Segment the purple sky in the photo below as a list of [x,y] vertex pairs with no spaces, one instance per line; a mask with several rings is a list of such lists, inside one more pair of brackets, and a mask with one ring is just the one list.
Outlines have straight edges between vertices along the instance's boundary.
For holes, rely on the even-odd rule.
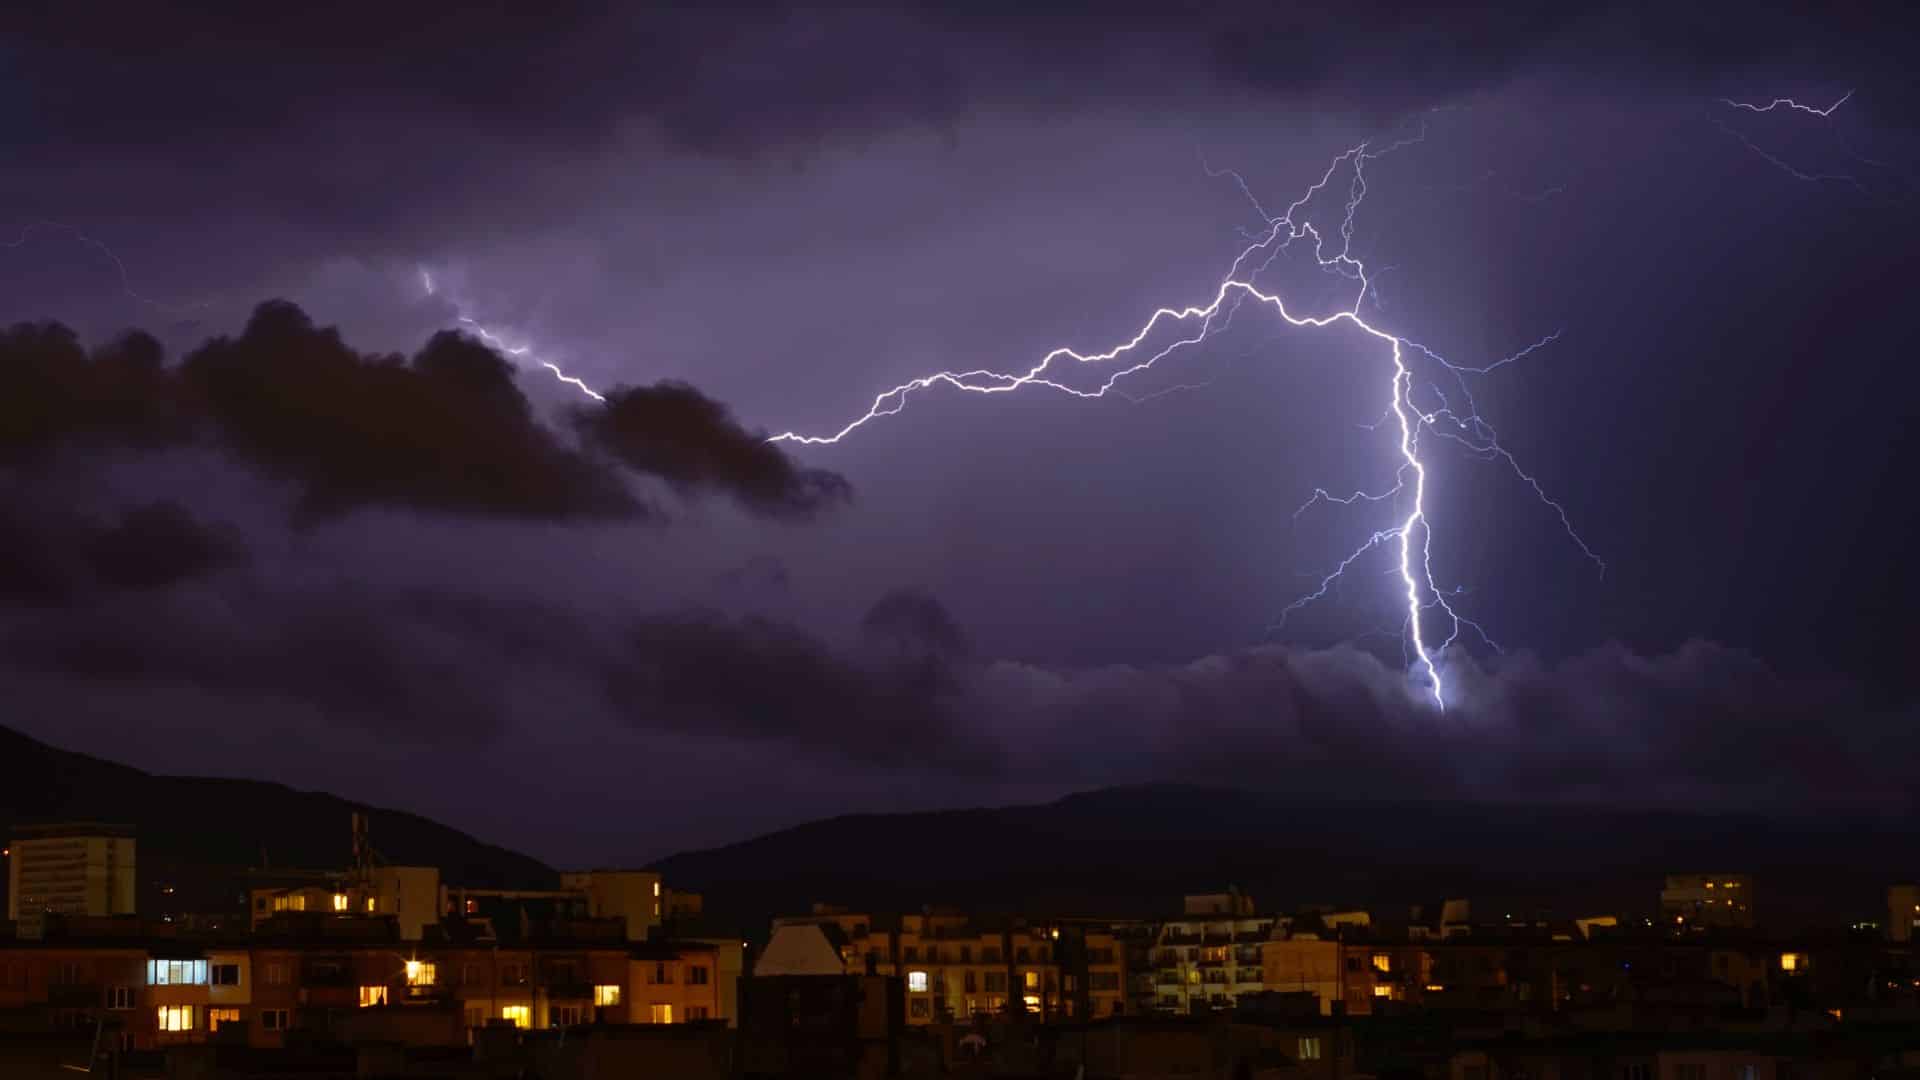
[[[1314,791],[1911,811],[1912,720],[1914,392],[1904,325],[1915,231],[1912,36],[1856,15],[1743,23],[1723,13],[1444,19],[1372,4],[1256,14],[832,12],[558,14],[531,21],[352,5],[283,22],[245,9],[188,17],[72,4],[0,37],[0,122],[14,146],[1,188],[0,322],[59,319],[91,347],[138,326],[167,345],[165,369],[118,385],[167,403],[158,436],[38,368],[16,334],[0,362],[24,386],[0,417],[0,687],[10,723],[40,738],[157,770],[262,777],[423,812],[558,863],[632,862],[832,813],[1007,802],[1122,781],[1202,780]],[[835,447],[766,449],[761,431],[832,432],[888,387],[940,369],[1024,370],[1054,346],[1100,351],[1128,338],[1156,306],[1204,303],[1260,218],[1226,167],[1269,209],[1292,202],[1347,148],[1426,136],[1370,164],[1352,246],[1374,274],[1365,318],[1466,364],[1488,364],[1558,330],[1554,343],[1471,383],[1482,412],[1609,567],[1603,578],[1523,481],[1436,438],[1430,445],[1433,577],[1508,653],[1469,638],[1444,659],[1456,707],[1435,713],[1405,660],[1391,557],[1363,558],[1325,600],[1270,631],[1282,611],[1397,512],[1383,504],[1294,511],[1312,495],[1391,483],[1386,348],[1350,328],[1294,329],[1257,312],[1143,377],[1139,391],[1205,384],[1144,402],[930,389]],[[468,317],[600,389],[636,388],[606,413],[524,357],[512,380],[438,333]],[[383,374],[296,320],[247,329],[257,303],[285,298],[360,354],[421,354],[410,374]],[[1262,280],[1325,312],[1349,290],[1293,259]],[[1831,116],[1732,109],[1719,99],[1830,101],[1855,91]],[[1305,214],[1337,230],[1347,179]]]

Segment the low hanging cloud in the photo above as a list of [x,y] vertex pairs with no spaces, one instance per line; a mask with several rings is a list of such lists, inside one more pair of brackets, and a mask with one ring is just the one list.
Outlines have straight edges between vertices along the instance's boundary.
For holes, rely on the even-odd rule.
[[632,490],[628,474],[657,477],[682,495],[723,494],[762,518],[802,519],[848,501],[851,489],[838,474],[796,466],[780,449],[736,424],[724,406],[681,384],[615,393],[605,411],[582,412],[575,419],[589,447],[577,448],[537,419],[509,361],[487,346],[455,331],[436,334],[414,357],[360,354],[289,302],[260,304],[240,336],[213,339],[170,368],[157,341],[136,333],[89,354],[69,330],[54,324],[27,324],[0,333],[0,374],[10,389],[0,405],[0,463],[30,469],[68,448],[150,450],[208,444],[295,486],[299,520],[333,518],[362,507],[387,506],[451,514],[554,520],[643,520],[661,515]]
[[749,431],[736,421],[727,407],[684,383],[663,382],[650,387],[619,387],[607,392],[604,407],[580,407],[572,413],[573,422],[587,444],[648,475],[657,476],[684,496],[710,491],[725,492],[751,512],[765,517],[804,520],[850,501],[852,488],[844,478],[830,471],[798,466],[761,431]]
[[69,603],[94,591],[158,589],[246,563],[248,555],[238,531],[223,523],[204,521],[178,502],[162,500],[133,505],[108,520],[72,509],[54,493],[11,486],[0,492],[0,607],[15,605],[39,607]]
[[[1914,710],[1876,708],[1848,681],[1786,677],[1745,652],[1701,640],[1655,656],[1608,644],[1551,664],[1521,653],[1480,664],[1460,656],[1445,666],[1450,708],[1434,710],[1420,677],[1357,648],[1255,647],[1173,664],[1065,668],[978,657],[938,600],[918,589],[889,592],[839,641],[788,621],[696,611],[593,617],[442,589],[270,583],[243,571],[175,589],[85,593],[72,605],[0,623],[0,683],[42,688],[80,680],[90,687],[192,693],[241,708],[280,710],[418,745],[487,739],[543,720],[555,706],[639,731],[707,738],[799,756],[829,769],[1068,789],[1169,781],[1282,790],[1313,797],[1629,804],[1642,807],[1890,814],[1920,810],[1920,785],[1906,765],[1920,749]],[[121,526],[162,536],[180,520],[162,508]],[[21,706],[58,709],[56,698]]]

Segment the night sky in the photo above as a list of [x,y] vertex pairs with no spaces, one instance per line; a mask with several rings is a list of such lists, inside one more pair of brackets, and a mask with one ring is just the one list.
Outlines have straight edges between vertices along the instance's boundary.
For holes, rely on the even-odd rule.
[[[1186,781],[1355,797],[1570,801],[1896,815],[1920,809],[1916,691],[1914,252],[1920,249],[1917,36],[1893,8],[1832,4],[1766,15],[1680,5],[1455,14],[1384,2],[1214,7],[1176,14],[1112,4],[844,10],[349,3],[321,6],[31,4],[0,28],[0,538],[0,694],[6,722],[47,741],[161,771],[267,778],[424,813],[559,864],[632,863],[834,813],[1006,803],[1118,783]],[[1502,442],[1606,565],[1604,575],[1512,469],[1435,436],[1425,440],[1433,578],[1504,653],[1470,629],[1442,658],[1449,708],[1435,710],[1407,650],[1393,544],[1364,555],[1318,604],[1278,618],[1406,503],[1301,504],[1393,483],[1390,350],[1350,325],[1295,329],[1256,306],[1138,377],[1129,399],[927,389],[832,447],[767,443],[768,432],[834,433],[895,384],[945,369],[1023,372],[1059,345],[1095,353],[1128,340],[1158,306],[1205,305],[1251,235],[1361,142],[1372,148],[1350,250],[1370,271],[1365,320],[1473,367],[1555,340],[1467,383]],[[1315,268],[1303,241],[1259,280],[1318,316],[1352,303],[1353,282]],[[1337,242],[1351,171],[1298,213]],[[554,377],[543,360],[608,396],[604,406]],[[1067,362],[1077,387],[1106,375]]]

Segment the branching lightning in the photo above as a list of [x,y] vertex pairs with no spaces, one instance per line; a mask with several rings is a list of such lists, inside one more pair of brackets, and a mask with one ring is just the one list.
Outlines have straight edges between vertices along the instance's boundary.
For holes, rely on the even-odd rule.
[[[456,316],[458,322],[472,331],[486,343],[517,359],[529,359],[550,371],[558,380],[571,386],[598,402],[604,403],[607,399],[579,378],[569,375],[556,364],[532,355],[533,350],[531,345],[511,345],[503,337],[462,312]],[[429,296],[443,295],[437,291],[430,272],[423,267],[418,272],[424,291]]]
[[1807,113],[1824,118],[1831,116],[1833,112],[1853,96],[1854,90],[1850,89],[1832,104],[1822,108],[1802,104],[1791,98],[1779,97],[1763,105],[1726,98],[1720,98],[1721,102],[1731,107],[1759,113],[1771,112],[1777,108],[1786,108]]
[[[1397,576],[1406,601],[1403,635],[1437,705],[1444,710],[1447,698],[1437,658],[1468,626],[1497,649],[1478,624],[1460,615],[1434,581],[1427,502],[1427,465],[1420,452],[1419,438],[1424,431],[1465,446],[1475,456],[1505,464],[1556,514],[1575,544],[1604,573],[1605,565],[1573,528],[1567,512],[1500,442],[1496,431],[1479,413],[1466,377],[1483,375],[1520,360],[1558,340],[1558,331],[1503,359],[1479,366],[1456,365],[1424,345],[1372,325],[1360,313],[1371,287],[1368,267],[1352,253],[1355,215],[1367,195],[1367,164],[1425,138],[1422,132],[1377,149],[1365,142],[1336,156],[1318,180],[1280,214],[1269,214],[1238,173],[1202,166],[1209,175],[1231,177],[1266,224],[1239,253],[1205,304],[1158,308],[1128,339],[1104,351],[1084,353],[1065,346],[1050,351],[1025,372],[943,371],[913,379],[877,395],[867,411],[829,435],[805,435],[790,431],[774,436],[772,441],[811,445],[836,444],[875,419],[899,415],[914,392],[942,385],[970,393],[997,394],[1034,386],[1088,399],[1114,395],[1140,401],[1120,388],[1124,381],[1223,329],[1246,302],[1267,306],[1291,327],[1319,329],[1345,323],[1382,346],[1391,368],[1384,390],[1388,402],[1381,421],[1393,420],[1398,430],[1397,451],[1401,460],[1387,489],[1339,497],[1317,488],[1295,516],[1320,502],[1345,506],[1410,498],[1404,516],[1392,527],[1376,530],[1321,580],[1319,587],[1284,609],[1276,629],[1295,611],[1325,596],[1345,572],[1372,549],[1397,542]],[[1284,297],[1257,284],[1259,274],[1300,240],[1309,240],[1318,268],[1354,282],[1351,304],[1328,315],[1295,314]],[[1345,169],[1350,175],[1336,243],[1304,216],[1307,205],[1332,186]],[[1068,360],[1080,365],[1119,364],[1103,383],[1090,390],[1068,384],[1053,371]],[[1415,384],[1414,356],[1432,362],[1458,390],[1458,407],[1438,383]],[[1421,617],[1437,608],[1449,631],[1437,644],[1430,644]],[[1163,326],[1193,326],[1157,350],[1148,343]],[[1416,389],[1431,397],[1431,407],[1416,401]]]

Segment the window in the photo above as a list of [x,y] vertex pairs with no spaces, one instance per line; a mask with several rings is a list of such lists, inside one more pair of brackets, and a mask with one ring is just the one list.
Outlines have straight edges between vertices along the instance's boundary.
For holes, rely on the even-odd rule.
[[106,997],[107,1008],[117,1010],[126,1010],[134,1007],[133,988],[126,986],[117,986],[109,988]]
[[241,1019],[241,1011],[237,1008],[208,1008],[207,1013],[208,1031],[217,1031],[222,1023],[238,1023]]
[[1024,985],[1027,990],[1034,990],[1039,988],[1040,984],[1040,975],[1039,971],[1030,970],[1023,972]]
[[284,962],[277,961],[266,964],[266,984],[277,986],[286,984],[287,979],[287,968]]
[[1807,959],[1805,954],[1793,953],[1781,953],[1780,960],[1780,967],[1783,972],[1793,973],[1805,970],[1807,966]]
[[929,981],[928,972],[921,970],[914,970],[907,973],[907,988],[910,992],[919,993],[927,992],[929,988]]
[[709,981],[709,969],[702,965],[691,965],[687,971],[687,981],[689,985],[707,985]]
[[1322,1058],[1321,1039],[1316,1036],[1303,1036],[1298,1038],[1297,1045],[1297,1059],[1304,1061],[1316,1061]]
[[709,1009],[705,1006],[689,1006],[687,1010],[687,1019],[690,1021],[699,1021],[709,1019]]
[[1392,986],[1383,984],[1372,987],[1372,991],[1374,998],[1390,998],[1392,995]]
[[1091,991],[1118,991],[1120,987],[1120,976],[1118,972],[1098,971],[1090,973],[1089,977]]
[[221,963],[212,965],[210,969],[212,986],[240,986],[240,966],[236,963]]
[[1652,1080],[1652,1066],[1648,1063],[1637,1063],[1628,1065],[1623,1068],[1623,1080]]
[[1007,988],[1007,977],[1005,972],[995,971],[984,972],[983,979],[984,990],[990,993],[1004,993]]
[[653,985],[669,985],[673,984],[672,973],[669,963],[659,962],[654,965],[653,970],[650,974],[648,982]]
[[1759,1080],[1759,1069],[1757,1065],[1751,1064],[1736,1065],[1734,1070],[1735,1080]]
[[997,964],[1001,962],[1001,954],[999,948],[989,947],[983,947],[981,955],[981,962],[987,964]]
[[283,1031],[288,1029],[288,1009],[262,1009],[259,1014],[262,1029],[266,1031]]
[[1382,953],[1374,953],[1371,958],[1372,966],[1376,971],[1385,973],[1391,971],[1391,958],[1390,954]]
[[514,962],[500,965],[500,981],[507,985],[524,985],[527,980],[527,966],[523,963]]
[[530,1027],[531,1021],[531,1010],[529,1006],[523,1005],[507,1005],[501,1007],[500,1014],[501,1019],[509,1022],[515,1027],[524,1029]]
[[1026,1011],[1035,1012],[1040,1011],[1041,1005],[1041,999],[1036,995],[1027,995],[1022,998]]
[[594,1005],[599,1006],[617,1006],[621,999],[621,987],[616,984],[604,984],[594,986]]
[[466,1025],[471,1028],[477,1028],[485,1025],[485,1008],[467,1008],[465,1012]]
[[336,912],[347,912],[349,904],[349,897],[343,893],[336,893],[332,895],[332,910]]
[[148,985],[154,986],[173,985],[206,985],[208,976],[206,960],[148,960]]
[[971,947],[963,945],[959,947],[959,962],[965,964],[971,962]]
[[157,1008],[157,1030],[164,1032],[180,1032],[194,1030],[193,1015],[194,1005],[164,1005]]
[[930,1013],[929,1001],[925,998],[914,998],[909,1000],[909,1007],[910,1017],[918,1019],[925,1019],[929,1017]]
[[415,987],[429,987],[435,985],[437,978],[437,968],[435,963],[415,960],[408,960],[405,965],[406,984]]
[[1357,972],[1361,970],[1361,958],[1356,955],[1351,955],[1346,958],[1346,969],[1351,972]]
[[936,964],[940,961],[937,947],[933,945],[928,945],[925,949],[924,959],[927,964]]
[[1705,1080],[1706,1074],[1706,1066],[1702,1063],[1683,1063],[1675,1065],[1675,1080]]
[[557,1005],[550,1007],[550,1027],[571,1027],[579,1025],[582,1021],[582,1008],[574,1005]]
[[465,984],[473,984],[480,982],[480,971],[478,963],[468,962],[462,965],[461,972],[461,981]]
[[52,982],[58,985],[75,985],[83,982],[81,967],[79,962],[63,962],[53,973]]
[[664,1003],[655,1003],[650,1006],[650,1022],[658,1024],[667,1024],[672,1023],[672,1005]]
[[966,993],[973,993],[977,991],[977,975],[973,970],[968,970],[963,973],[963,991]]
[[361,985],[359,989],[359,1006],[363,1008],[386,1005],[388,1001],[388,988],[384,985]]
[[652,890],[654,898],[659,898],[661,895],[661,883],[657,880],[652,883]]
[[906,946],[903,950],[903,958],[906,962],[911,963],[916,962],[918,958],[916,946]]
[[286,911],[300,912],[306,910],[306,898],[304,894],[287,895],[277,896],[273,899],[273,910],[277,912]]

